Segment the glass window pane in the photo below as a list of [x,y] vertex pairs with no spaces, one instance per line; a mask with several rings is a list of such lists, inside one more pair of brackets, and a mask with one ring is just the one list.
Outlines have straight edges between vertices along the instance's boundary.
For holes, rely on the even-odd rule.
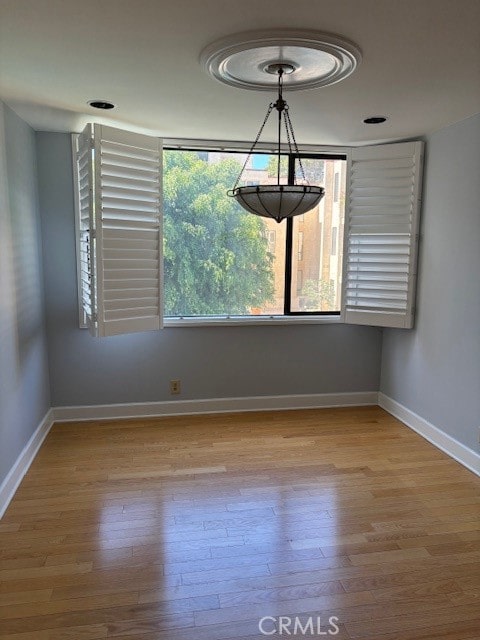
[[[234,199],[227,196],[227,191],[232,188],[246,159],[246,154],[219,152],[164,150],[164,284],[166,316],[196,316],[284,314],[285,222],[280,224],[245,212]],[[276,184],[276,157],[266,154],[254,154],[247,164],[241,184]],[[282,161],[282,176],[287,177],[287,158]]]
[[[302,158],[302,164],[308,183],[325,187],[325,195],[316,208],[304,215],[293,218],[292,274],[291,288],[291,312],[339,312],[341,305],[341,290],[346,172],[346,160]],[[298,182],[301,175],[299,164],[297,159],[295,170]]]

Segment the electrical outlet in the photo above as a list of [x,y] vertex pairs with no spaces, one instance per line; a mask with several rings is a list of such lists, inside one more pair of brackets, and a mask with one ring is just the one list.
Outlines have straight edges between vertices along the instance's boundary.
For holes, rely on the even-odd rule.
[[179,379],[175,380],[170,380],[170,392],[172,395],[175,394],[180,394],[181,392],[181,384]]

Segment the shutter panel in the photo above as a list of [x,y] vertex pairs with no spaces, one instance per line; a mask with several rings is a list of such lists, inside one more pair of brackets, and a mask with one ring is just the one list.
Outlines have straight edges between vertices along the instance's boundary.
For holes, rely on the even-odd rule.
[[95,287],[93,233],[94,226],[93,207],[93,174],[92,125],[88,124],[77,138],[76,145],[76,170],[75,174],[77,230],[77,254],[78,276],[79,302],[81,317],[81,325],[89,328],[91,333],[95,335],[95,326],[96,304]]
[[161,325],[162,250],[161,219],[161,184],[162,150],[161,141],[157,138],[119,130],[96,124],[94,128],[96,253],[95,258],[96,268],[97,331],[100,337],[126,333],[159,329]]
[[352,149],[351,156],[348,211],[346,219],[343,294],[343,315],[346,323],[387,327],[408,328],[413,327],[419,216],[423,151],[422,141]]

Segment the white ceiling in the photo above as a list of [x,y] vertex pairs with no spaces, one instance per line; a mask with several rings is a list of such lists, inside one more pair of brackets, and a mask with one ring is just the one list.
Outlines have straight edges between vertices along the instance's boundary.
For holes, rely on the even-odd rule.
[[[364,59],[352,76],[330,87],[286,94],[298,141],[315,144],[358,144],[420,136],[480,112],[480,0],[249,0],[0,0],[0,97],[36,130],[79,131],[87,121],[98,121],[166,137],[251,140],[256,133],[272,95],[230,87],[207,76],[198,62],[203,47],[224,36],[254,29],[283,28],[310,29],[339,34],[359,45]],[[109,99],[118,106],[106,119],[85,103],[92,99]],[[375,126],[362,124],[363,118],[374,115],[388,115],[387,123]],[[274,138],[273,130],[263,139]]]

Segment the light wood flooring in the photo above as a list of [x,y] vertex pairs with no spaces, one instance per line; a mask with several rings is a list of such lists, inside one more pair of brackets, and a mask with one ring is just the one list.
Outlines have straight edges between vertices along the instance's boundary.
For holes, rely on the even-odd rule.
[[[295,615],[306,626],[311,615],[317,632],[303,637],[372,640],[480,640],[480,480],[378,407],[358,408],[192,416],[142,420],[58,424],[53,427],[0,524],[0,638],[11,640],[213,640],[293,637]],[[271,633],[280,615],[293,621],[269,636],[260,634],[259,620],[270,615],[264,629]],[[338,635],[331,635],[331,615],[337,617]]]

